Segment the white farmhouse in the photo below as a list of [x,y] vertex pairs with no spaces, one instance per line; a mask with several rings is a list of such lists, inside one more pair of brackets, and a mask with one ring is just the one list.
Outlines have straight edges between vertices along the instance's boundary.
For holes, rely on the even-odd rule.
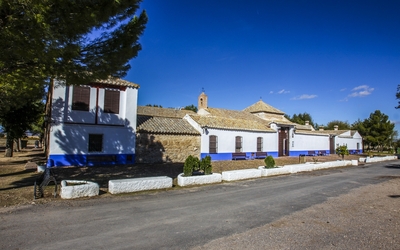
[[212,108],[208,107],[208,98],[204,92],[199,96],[198,103],[198,110],[197,114],[188,114],[184,117],[192,126],[198,130],[201,135],[201,146],[200,159],[208,155],[214,160],[229,160],[263,158],[267,155],[275,157],[288,156],[311,155],[315,156],[319,155],[334,154],[336,148],[340,145],[347,145],[350,153],[361,153],[362,138],[357,131],[343,130],[339,130],[335,126],[335,130],[317,131],[309,124],[302,125],[291,122],[285,118],[283,112],[265,103],[261,100],[245,109],[240,111]]
[[135,162],[135,155],[136,131],[138,85],[124,80],[111,79],[98,81],[82,86],[69,86],[62,82],[54,81],[49,88],[47,107],[47,138],[45,138],[48,161],[48,166],[88,166],[100,164],[127,164]]
[[308,155],[316,156],[318,155],[333,154],[338,146],[347,145],[351,154],[362,153],[362,138],[357,131],[345,130],[316,130],[309,124],[302,125],[294,123],[285,118],[283,112],[265,103],[261,100],[241,111],[208,107],[208,97],[203,91],[198,98],[198,113],[186,110],[136,106],[139,85],[119,79],[110,79],[105,81],[99,81],[82,86],[69,86],[56,81],[50,88],[47,106],[48,116],[46,146],[49,166],[88,166],[102,164],[123,164],[165,162],[182,162],[190,155],[202,158],[209,156],[214,160],[262,159],[269,155],[274,157]]

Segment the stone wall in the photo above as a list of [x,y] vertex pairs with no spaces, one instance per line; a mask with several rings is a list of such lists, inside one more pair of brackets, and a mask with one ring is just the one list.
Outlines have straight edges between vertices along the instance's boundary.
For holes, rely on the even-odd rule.
[[145,163],[168,162],[184,162],[189,155],[200,157],[200,151],[201,135],[176,135],[158,134],[138,133],[136,143],[136,157],[135,161],[138,163]]

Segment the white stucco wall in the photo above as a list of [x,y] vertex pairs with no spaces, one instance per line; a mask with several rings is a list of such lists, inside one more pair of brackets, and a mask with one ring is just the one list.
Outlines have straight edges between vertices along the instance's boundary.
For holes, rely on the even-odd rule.
[[290,146],[290,150],[300,151],[305,150],[329,150],[329,135],[316,135],[302,134],[296,133],[292,139],[294,143],[293,142]]
[[351,135],[351,131],[350,130],[346,132],[339,135],[335,137],[335,148],[337,148],[339,146],[346,145],[349,151],[350,150],[362,150],[362,139],[361,135],[357,132],[354,133],[354,135]]
[[[138,90],[135,88],[128,88],[124,91],[120,91],[120,110],[119,114],[111,114],[101,112],[104,105],[104,89],[99,88],[99,100],[96,102],[97,93],[97,88],[91,88],[90,93],[90,100],[89,111],[76,111],[71,109],[73,88],[72,86],[63,87],[56,81],[53,92],[51,116],[51,127],[49,135],[49,155],[55,155],[88,154],[88,140],[89,134],[103,134],[103,152],[91,152],[90,154],[131,154],[135,153],[135,142],[137,103]],[[97,124],[96,123],[96,103],[99,105]]]
[[88,142],[89,134],[103,134],[103,152],[91,152],[90,155],[107,154],[131,154],[135,153],[135,135],[133,132],[133,128],[106,126],[90,126],[78,124],[58,124],[51,127],[49,146],[49,151],[51,155],[61,155],[66,154],[70,155],[85,154],[89,154],[88,149]]
[[362,140],[363,139],[359,138],[336,137],[335,140],[335,148],[339,146],[346,145],[349,150],[361,150],[362,148]]
[[242,152],[257,152],[257,137],[263,137],[263,147],[262,151],[277,151],[277,144],[278,146],[277,137],[277,133],[266,132],[244,131],[227,130],[217,129],[212,129],[208,128],[208,133],[202,133],[201,140],[201,153],[209,153],[209,138],[212,134],[218,137],[218,146],[217,153],[230,153],[235,152],[235,141],[236,136],[241,136],[243,140],[242,147]]

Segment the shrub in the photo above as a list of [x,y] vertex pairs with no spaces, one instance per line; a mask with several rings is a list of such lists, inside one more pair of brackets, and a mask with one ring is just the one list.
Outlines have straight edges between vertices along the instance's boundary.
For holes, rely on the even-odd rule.
[[201,170],[203,170],[205,175],[208,175],[212,173],[211,157],[209,156],[207,156],[203,158],[200,162],[200,166]]
[[185,176],[192,176],[193,172],[194,171],[198,171],[200,168],[200,162],[198,158],[191,155],[189,155],[185,161],[183,169],[184,175]]
[[264,159],[265,167],[268,168],[274,168],[275,166],[275,161],[273,157],[272,156],[268,156]]
[[349,155],[349,152],[346,145],[343,145],[336,148],[336,154],[340,155],[342,158],[342,160],[344,160],[344,156],[347,155]]
[[193,171],[199,171],[200,169],[200,161],[198,157],[193,157]]
[[183,169],[184,175],[185,176],[191,176],[193,171],[193,156],[191,155],[189,155],[185,161]]

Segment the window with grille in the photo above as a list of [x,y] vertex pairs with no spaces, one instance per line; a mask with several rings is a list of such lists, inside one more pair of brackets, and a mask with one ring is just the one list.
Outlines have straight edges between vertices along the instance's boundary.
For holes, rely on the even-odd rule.
[[73,88],[72,106],[72,110],[89,111],[90,95],[90,89],[89,87],[75,86]]
[[112,90],[111,90],[105,90],[104,105],[104,112],[106,113],[110,113],[119,114],[120,93],[120,91]]
[[257,152],[262,152],[263,150],[263,138],[261,137],[257,137]]
[[218,140],[217,136],[213,135],[212,134],[209,138],[209,153],[217,153],[218,144]]
[[89,139],[88,152],[102,152],[103,150],[103,134],[89,134]]
[[241,136],[236,136],[235,143],[235,152],[242,152],[242,141],[243,143],[242,139],[243,140]]

